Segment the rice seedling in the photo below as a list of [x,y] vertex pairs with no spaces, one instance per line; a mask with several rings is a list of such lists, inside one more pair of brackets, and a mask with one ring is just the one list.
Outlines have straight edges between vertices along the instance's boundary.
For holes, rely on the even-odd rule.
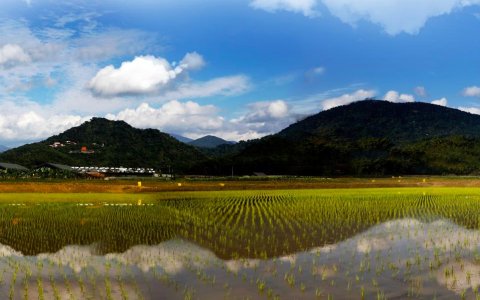
[[[0,290],[14,299],[20,286],[23,298],[38,294],[38,298],[45,298],[45,288],[54,299],[64,292],[71,298],[140,298],[147,298],[158,291],[153,282],[160,283],[162,291],[182,298],[201,297],[207,288],[222,291],[222,297],[242,291],[244,298],[262,295],[269,298],[322,297],[342,298],[351,297],[386,299],[392,297],[426,297],[453,293],[460,298],[477,298],[479,281],[480,241],[480,195],[474,188],[405,188],[401,189],[248,191],[190,192],[173,192],[138,196],[112,195],[105,196],[81,194],[63,201],[56,194],[50,203],[42,194],[37,202],[35,193],[9,199],[4,194],[0,200],[0,244],[10,247],[12,254],[0,258]],[[70,245],[88,247],[88,251],[58,256]],[[35,258],[40,253],[42,257],[29,262],[24,255]],[[37,282],[35,292],[29,284],[30,279]],[[38,270],[27,275],[30,267]]]

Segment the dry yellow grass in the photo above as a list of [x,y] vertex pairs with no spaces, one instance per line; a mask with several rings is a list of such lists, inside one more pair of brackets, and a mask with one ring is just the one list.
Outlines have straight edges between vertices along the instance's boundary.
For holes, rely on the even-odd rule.
[[0,182],[0,193],[116,193],[145,193],[175,191],[209,191],[232,190],[258,190],[281,189],[315,189],[350,188],[372,188],[395,187],[480,187],[480,178],[476,177],[406,177],[400,178],[342,178],[328,179],[324,178],[300,179],[253,180],[214,181],[181,180],[173,181],[144,181],[140,188],[136,180],[105,181],[101,180],[72,180],[45,182],[35,181],[27,182],[23,181],[15,182]]

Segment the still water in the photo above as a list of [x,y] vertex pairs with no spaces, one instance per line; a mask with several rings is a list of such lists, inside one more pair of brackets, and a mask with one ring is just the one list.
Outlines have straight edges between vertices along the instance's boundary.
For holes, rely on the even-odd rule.
[[183,239],[175,239],[164,241],[156,245],[136,245],[121,253],[100,253],[96,245],[84,246],[69,245],[56,252],[27,256],[7,245],[0,245],[0,299],[267,299],[406,299],[475,299],[480,285],[480,231],[465,228],[445,219],[429,221],[406,218],[381,223],[340,242],[290,254],[262,259],[257,258],[222,259],[212,251]]

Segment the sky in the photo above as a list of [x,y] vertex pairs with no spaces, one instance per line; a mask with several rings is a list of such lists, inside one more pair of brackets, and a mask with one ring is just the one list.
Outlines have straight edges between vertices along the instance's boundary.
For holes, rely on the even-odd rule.
[[421,101],[460,109],[472,113],[480,114],[480,41],[476,35],[480,30],[480,0],[174,0],[99,1],[1,0],[0,5],[0,143],[11,147],[43,139],[96,117],[125,121],[138,128],[156,128],[162,131],[195,138],[210,134],[229,140],[246,140],[272,134],[305,117],[333,107],[368,98],[397,102]]

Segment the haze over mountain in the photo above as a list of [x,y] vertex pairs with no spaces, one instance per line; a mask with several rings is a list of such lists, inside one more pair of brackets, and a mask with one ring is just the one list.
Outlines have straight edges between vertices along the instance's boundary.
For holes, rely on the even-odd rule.
[[9,148],[5,146],[1,145],[0,146],[0,153],[1,153],[8,150]]
[[188,143],[194,141],[194,140],[187,137],[185,137],[181,135],[169,133],[169,135],[181,142],[186,143]]
[[19,164],[31,167],[47,162],[51,162],[71,165],[92,166],[111,166],[164,168],[168,166],[182,172],[206,157],[194,147],[184,144],[167,134],[155,129],[137,129],[122,121],[112,121],[101,118],[93,118],[92,120],[84,123],[78,127],[74,127],[58,135],[53,136],[41,142],[25,145],[0,154],[0,160]]
[[235,144],[235,142],[229,141],[227,141],[218,137],[210,135],[208,135],[189,142],[187,143],[189,144],[196,147],[205,148],[213,148],[217,147],[221,145],[230,144]]

